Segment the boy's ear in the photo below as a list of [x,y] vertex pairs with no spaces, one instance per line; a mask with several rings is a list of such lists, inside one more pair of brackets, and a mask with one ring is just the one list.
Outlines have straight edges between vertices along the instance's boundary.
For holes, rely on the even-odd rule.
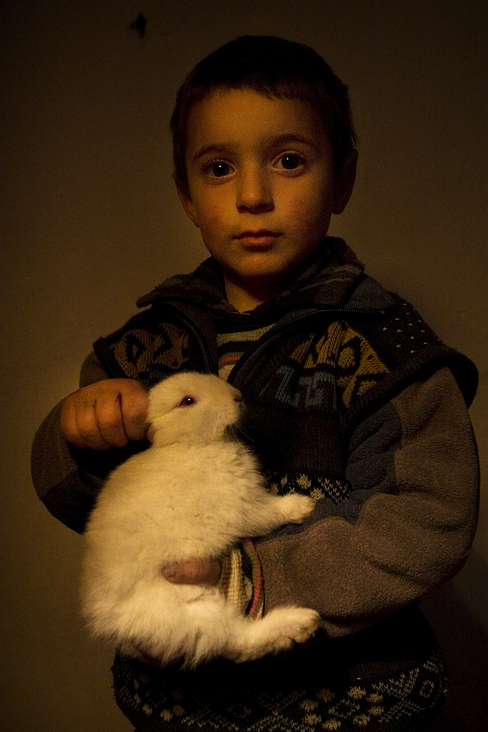
[[175,182],[177,190],[178,195],[185,211],[195,226],[199,227],[198,219],[195,207],[190,194],[188,187],[183,184],[176,178],[176,174],[173,172],[173,178]]
[[353,150],[344,163],[342,169],[335,182],[335,192],[332,214],[339,214],[343,212],[352,194],[356,176],[358,154],[358,150]]

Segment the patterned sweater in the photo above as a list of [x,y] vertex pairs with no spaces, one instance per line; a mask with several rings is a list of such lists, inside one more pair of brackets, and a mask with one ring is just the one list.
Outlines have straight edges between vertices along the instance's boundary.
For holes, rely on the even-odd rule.
[[[217,333],[257,332],[227,376],[241,391],[247,407],[245,431],[259,455],[272,491],[280,493],[295,491],[311,494],[317,501],[315,513],[301,526],[287,526],[254,542],[262,569],[265,609],[289,603],[314,607],[322,614],[322,638],[340,638],[389,618],[389,642],[396,617],[405,630],[405,608],[461,569],[470,549],[477,521],[478,471],[476,448],[466,407],[475,395],[477,371],[467,358],[442,343],[409,303],[388,292],[363,272],[363,267],[342,240],[329,237],[303,268],[290,290],[248,313],[236,313],[225,300],[220,269],[214,259],[207,260],[191,275],[172,277],[137,303],[144,309],[118,331],[97,341],[82,371],[81,385],[105,378],[126,377],[138,379],[149,387],[172,372],[183,369],[218,372]],[[142,444],[100,453],[68,447],[59,432],[59,404],[40,427],[33,446],[33,478],[40,497],[57,518],[80,532],[107,473]]]

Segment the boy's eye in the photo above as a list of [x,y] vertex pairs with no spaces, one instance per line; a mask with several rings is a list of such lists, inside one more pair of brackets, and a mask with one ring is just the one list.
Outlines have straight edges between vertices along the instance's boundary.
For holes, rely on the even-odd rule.
[[298,168],[304,164],[304,160],[302,156],[296,153],[286,153],[279,158],[276,164],[276,166],[285,170],[294,170]]
[[231,166],[227,163],[223,161],[214,161],[207,164],[204,169],[207,174],[213,177],[223,177],[227,175],[232,171]]

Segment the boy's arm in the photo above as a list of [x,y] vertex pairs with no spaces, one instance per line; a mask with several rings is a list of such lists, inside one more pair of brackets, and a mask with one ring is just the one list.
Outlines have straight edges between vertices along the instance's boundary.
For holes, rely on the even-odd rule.
[[445,367],[425,381],[410,386],[356,429],[350,442],[347,476],[352,486],[350,501],[358,501],[362,507],[355,522],[336,516],[317,521],[301,533],[261,540],[258,550],[263,569],[266,609],[289,602],[315,608],[323,615],[325,628],[331,636],[340,636],[370,624],[418,599],[436,586],[452,577],[462,566],[469,552],[476,527],[479,479],[476,446],[464,400],[450,371]]
[[[38,494],[52,514],[69,527],[79,532],[83,531],[89,513],[109,471],[140,447],[141,443],[132,443],[122,448],[128,437],[106,436],[108,443],[99,432],[94,435],[90,420],[84,416],[78,425],[83,409],[65,408],[76,402],[80,394],[88,393],[91,409],[85,411],[94,415],[93,405],[96,400],[89,389],[109,378],[92,352],[83,364],[80,379],[80,388],[89,387],[81,392],[76,392],[56,406],[46,418],[37,432],[33,443],[31,460],[33,481]],[[91,444],[96,437],[99,441],[96,449],[82,446]],[[143,389],[139,382],[130,383],[138,389]],[[67,433],[72,435],[70,441],[65,437]],[[108,444],[118,445],[122,447],[108,447]],[[109,384],[115,384],[115,380],[111,380]]]

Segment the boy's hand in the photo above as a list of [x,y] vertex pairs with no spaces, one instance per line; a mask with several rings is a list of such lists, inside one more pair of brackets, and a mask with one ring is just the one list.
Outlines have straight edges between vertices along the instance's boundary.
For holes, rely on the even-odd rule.
[[146,435],[148,398],[146,389],[138,380],[121,378],[119,379],[106,379],[82,388],[67,397],[63,402],[61,414],[61,429],[66,441],[78,447],[105,450],[111,447],[122,447],[132,440],[142,440]]
[[[161,568],[161,574],[168,580],[176,584],[192,584],[204,586],[213,586],[217,585],[220,577],[221,565],[219,560],[209,559],[195,559],[166,565]],[[141,661],[152,666],[161,667],[161,664],[157,657],[156,651],[149,646],[138,648],[138,656]]]
[[213,586],[217,585],[220,578],[221,568],[220,560],[208,559],[193,559],[182,562],[165,565],[161,569],[161,573],[164,578],[176,584],[192,584],[206,586]]

